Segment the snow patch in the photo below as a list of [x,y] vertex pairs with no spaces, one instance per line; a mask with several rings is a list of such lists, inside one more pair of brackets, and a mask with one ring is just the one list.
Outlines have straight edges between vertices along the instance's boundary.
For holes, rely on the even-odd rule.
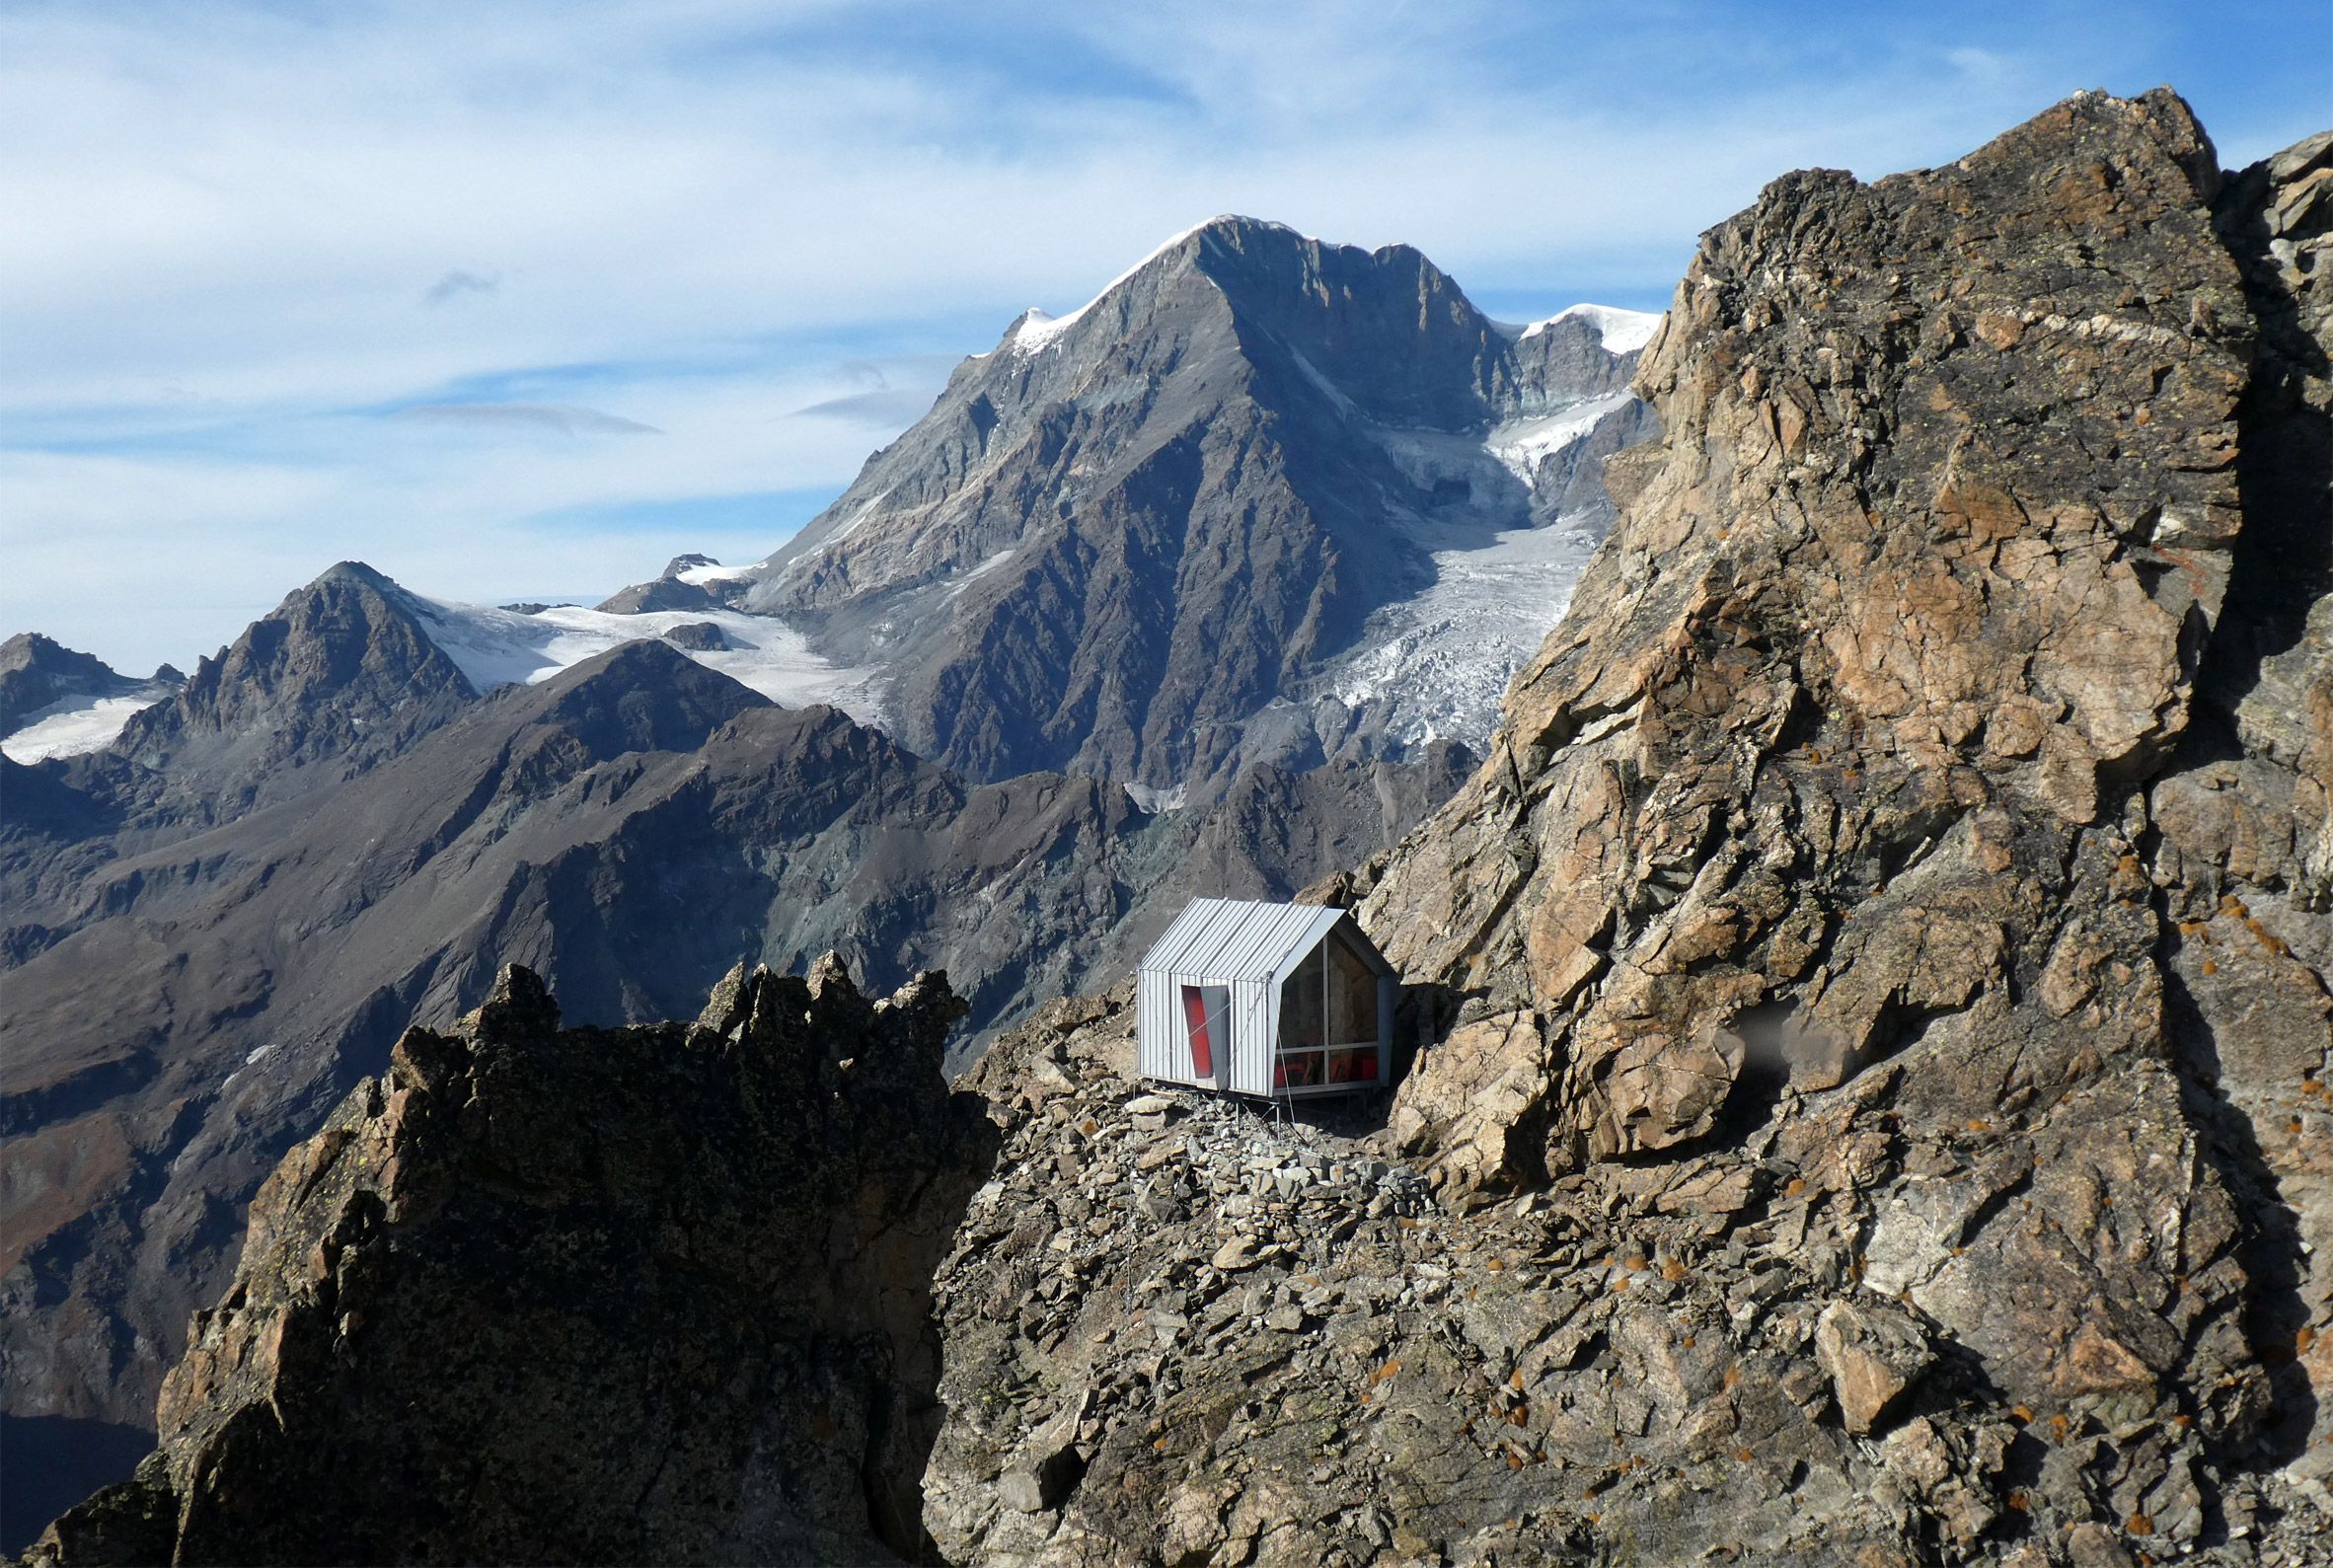
[[113,697],[69,699],[34,712],[26,723],[0,741],[0,752],[22,765],[102,750],[118,735],[133,714],[169,697],[168,688],[155,688],[144,692]]
[[1598,334],[1607,352],[1619,355],[1640,349],[1650,342],[1665,318],[1664,313],[1648,313],[1585,303],[1569,307],[1553,316],[1525,326],[1516,336],[1519,340],[1526,340],[1568,319],[1584,319]]
[[1001,567],[1016,554],[1016,549],[1010,548],[993,554],[958,574],[945,588],[945,597],[952,600],[977,580],[990,574]]
[[889,495],[891,488],[887,487],[863,503],[839,528],[817,544],[819,549],[828,548],[850,537],[875,510]]
[[415,598],[435,642],[481,693],[504,685],[537,683],[625,642],[656,637],[675,627],[708,623],[719,628],[728,646],[718,650],[679,650],[786,707],[829,705],[867,724],[881,723],[875,670],[836,665],[811,650],[804,636],[779,618],[724,609],[616,614],[578,607],[559,607],[532,614]]
[[676,574],[676,580],[688,585],[702,586],[718,581],[734,580],[751,576],[755,569],[755,565],[725,565],[712,563],[687,568]]
[[[787,564],[776,580],[782,583],[797,578],[810,568],[811,564],[852,535],[874,513],[892,491],[887,487],[859,505],[853,513],[824,537],[813,541]],[[752,568],[741,568],[740,575],[747,574],[769,564],[767,560]]]

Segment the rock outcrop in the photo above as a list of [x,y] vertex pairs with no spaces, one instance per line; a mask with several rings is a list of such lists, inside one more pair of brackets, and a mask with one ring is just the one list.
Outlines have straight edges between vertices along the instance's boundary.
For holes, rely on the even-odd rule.
[[561,1031],[557,1007],[528,970],[506,969],[487,1004],[450,1032],[408,1029],[384,1078],[364,1082],[265,1183],[254,1204],[242,1267],[161,1391],[162,1446],[135,1477],[61,1517],[31,1554],[41,1563],[500,1561],[867,1561],[922,1552],[916,1489],[937,1421],[930,1279],[994,1140],[974,1098],[948,1093],[940,1073],[944,1035],[963,1008],[937,974],[874,1002],[830,958],[804,979],[738,970],[721,984],[698,1023]]
[[710,583],[685,581],[684,574],[698,569],[717,567],[717,563],[703,555],[689,554],[672,559],[658,577],[648,582],[627,586],[595,607],[609,613],[632,614],[656,611],[711,610],[725,607],[734,595],[727,591],[734,579],[716,579]]
[[[1408,978],[1438,987],[1437,1034],[1393,1107],[1392,1133],[1454,1199],[1479,1200],[1606,1166],[1787,1185],[1810,1195],[1806,1254],[1837,1258],[1831,1288],[1906,1308],[2011,1401],[2060,1416],[2088,1475],[2177,1476],[2322,1449],[2325,1290],[2305,1262],[2324,1230],[2333,931],[2320,864],[2330,728],[2323,258],[2325,137],[2227,182],[2183,103],[2078,97],[1949,167],[1860,186],[1842,174],[1793,175],[1707,237],[1637,378],[1669,433],[1607,468],[1622,516],[1537,664],[1515,684],[1492,761],[1434,820],[1364,877],[1363,920]],[[2122,1521],[2118,1491],[2091,1495],[2096,1521]]]

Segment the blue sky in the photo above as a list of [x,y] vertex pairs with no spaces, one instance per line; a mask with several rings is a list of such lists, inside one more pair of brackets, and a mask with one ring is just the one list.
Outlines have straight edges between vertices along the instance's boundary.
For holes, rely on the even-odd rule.
[[192,660],[338,558],[360,557],[425,592],[463,599],[595,595],[649,574],[682,549],[749,560],[779,545],[926,404],[957,356],[988,347],[1021,308],[1071,309],[1166,236],[1222,210],[1274,218],[1330,240],[1417,244],[1495,315],[1525,320],[1581,299],[1658,309],[1702,231],[1791,167],[1845,167],[1866,178],[1952,159],[2077,88],[2180,87],[2234,165],[2333,122],[2333,14],[2324,3],[1704,4],[1243,3],[879,5],[685,0],[137,4],[11,0],[0,24],[0,633],[38,628],[129,667]]

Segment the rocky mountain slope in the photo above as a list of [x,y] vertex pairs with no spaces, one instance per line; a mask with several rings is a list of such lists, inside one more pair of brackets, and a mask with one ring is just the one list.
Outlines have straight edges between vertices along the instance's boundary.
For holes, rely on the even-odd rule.
[[[1643,432],[1643,412],[1625,389],[1631,353],[1607,351],[1602,334],[1635,325],[1624,313],[1570,313],[1522,335],[1477,313],[1451,279],[1406,246],[1370,252],[1309,240],[1275,224],[1224,217],[1174,239],[1071,317],[1023,316],[996,348],[961,365],[930,414],[873,459],[836,504],[749,576],[637,591],[715,593],[799,624],[836,662],[883,669],[886,719],[909,747],[978,779],[1047,768],[1105,775],[1164,792],[1258,759],[1307,768],[1352,741],[1353,718],[1332,693],[1334,662],[1390,639],[1369,622],[1420,594],[1457,559],[1564,511],[1600,525],[1593,467],[1566,450],[1601,427],[1606,445]],[[1295,706],[1294,719],[1251,733],[1253,717],[1272,704]],[[1590,540],[1555,541],[1575,568]]]
[[2331,134],[2224,182],[2184,104],[2080,97],[1947,168],[1877,183],[1800,174],[1709,235],[1638,378],[1669,434],[1609,473],[1623,514],[1542,658],[1511,694],[1495,756],[1436,819],[1347,885],[1407,979],[1424,1046],[1378,1133],[1269,1126],[1133,1083],[1126,997],[1064,1006],[996,1050],[978,1080],[1009,1117],[1006,1150],[941,1275],[948,1414],[925,1487],[932,1530],[957,1561],[1302,1563],[1390,1561],[2320,1562],[2333,1531],[2324,1240],[2333,1222],[2325,786],[2333,714],[2333,520],[2327,459]]
[[[12,783],[6,851],[17,869],[0,1010],[10,1243],[0,1281],[11,1411],[140,1421],[191,1308],[212,1297],[232,1263],[244,1206],[267,1169],[360,1077],[377,1071],[407,1017],[447,1018],[479,1004],[499,962],[526,962],[558,987],[577,1019],[611,1024],[685,1011],[740,955],[790,968],[836,947],[869,984],[889,988],[934,965],[961,976],[973,1039],[1027,1005],[1124,966],[1190,893],[1224,888],[1282,897],[1320,866],[1362,857],[1458,784],[1463,753],[1443,756],[1431,794],[1416,792],[1426,766],[1287,776],[1257,768],[1180,814],[1152,815],[1104,782],[1045,775],[974,786],[830,709],[782,709],[657,638],[627,643],[540,685],[502,688],[357,777],[189,835],[86,834],[100,806],[45,773],[25,772],[56,796],[29,810]],[[114,760],[63,776],[104,778]]]
[[1707,238],[1639,377],[1670,437],[1612,466],[1624,515],[1561,628],[1511,695],[1496,754],[1469,786],[1374,873],[1364,918],[1410,979],[1439,984],[1451,1027],[1400,1090],[1392,1132],[1450,1192],[1509,1190],[1613,1160],[1651,1170],[1721,1153],[1744,1173],[1784,1160],[1824,1202],[1809,1243],[1838,1249],[1840,1291],[1894,1298],[2017,1403],[2062,1414],[2095,1475],[2128,1470],[2155,1432],[2200,1445],[2157,1476],[2322,1450],[2327,1286],[2308,1266],[2328,1223],[2324,1067],[2333,1028],[2324,784],[2333,685],[2326,473],[2325,137],[2225,184],[2181,103],[2078,98],[1949,168],[1859,187],[1843,176],[1795,175]]
[[923,976],[887,1000],[867,1000],[832,958],[801,979],[735,971],[696,1023],[560,1031],[558,1008],[531,972],[506,969],[486,1004],[449,1033],[408,1029],[382,1078],[365,1080],[259,1192],[242,1268],[161,1392],[162,1446],[135,1477],[63,1516],[32,1555],[41,1562],[735,1561],[863,1563],[921,1552],[916,1488],[937,1422],[930,1273],[995,1142],[973,1096],[948,1094],[939,1069],[944,1036],[961,1008],[941,976]]
[[192,831],[339,783],[404,750],[476,700],[478,692],[432,637],[398,585],[361,563],[341,562],[291,595],[220,653],[205,658],[168,701],[138,711],[105,749],[71,759],[64,776],[78,790],[117,805],[122,828],[153,838]]

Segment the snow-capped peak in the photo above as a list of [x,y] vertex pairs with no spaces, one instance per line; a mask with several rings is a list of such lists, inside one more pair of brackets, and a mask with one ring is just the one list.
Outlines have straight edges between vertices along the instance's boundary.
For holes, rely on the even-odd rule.
[[1636,351],[1649,343],[1665,318],[1663,313],[1649,313],[1586,303],[1571,306],[1551,317],[1529,324],[1515,335],[1518,340],[1526,340],[1568,319],[1583,319],[1599,336],[1606,350],[1616,355]]
[[1109,295],[1160,259],[1204,230],[1224,224],[1242,224],[1261,229],[1276,230],[1305,239],[1287,225],[1223,213],[1173,234],[1107,283],[1083,306],[1057,318],[1036,307],[1023,312],[1007,331],[1003,344],[1022,356],[1032,355],[1046,348]]

